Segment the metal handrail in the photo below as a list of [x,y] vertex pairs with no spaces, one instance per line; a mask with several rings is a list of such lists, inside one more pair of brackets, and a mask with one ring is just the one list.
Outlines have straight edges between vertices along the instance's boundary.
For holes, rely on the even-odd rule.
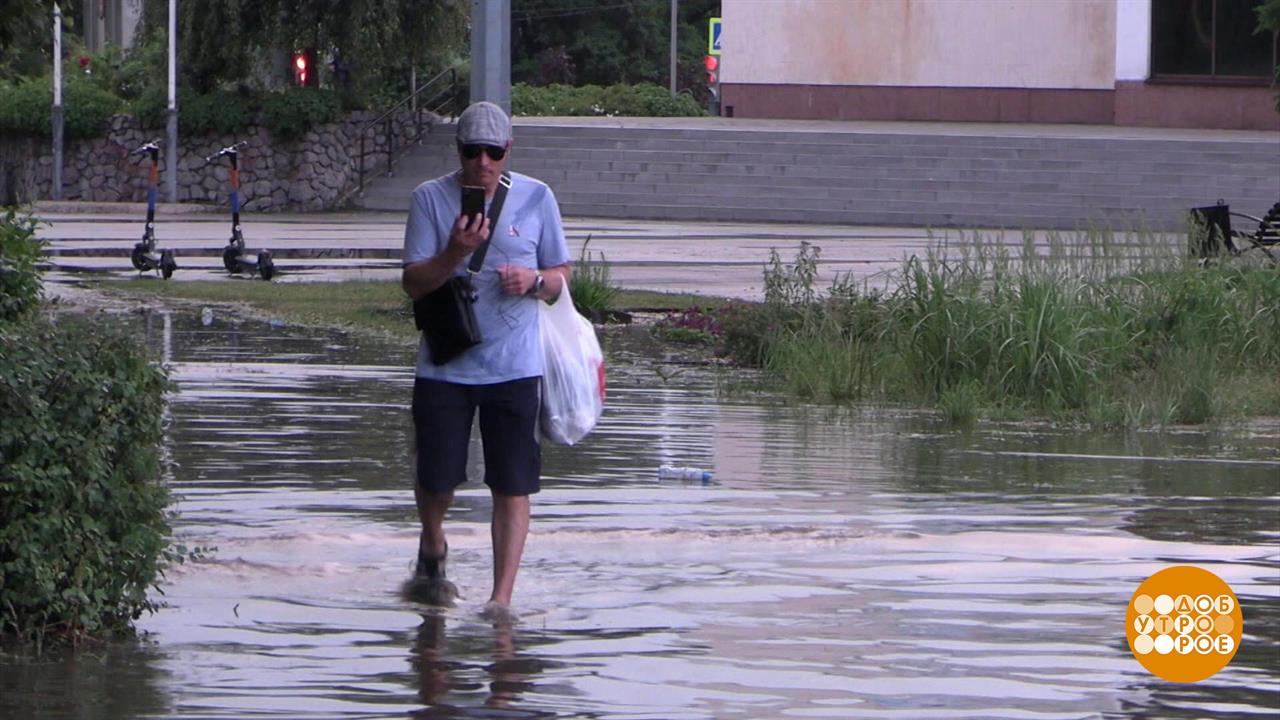
[[[396,150],[395,137],[391,127],[391,116],[405,105],[411,102],[431,88],[443,78],[449,77],[448,86],[438,90],[423,105],[416,110],[415,125],[415,139],[420,139],[422,135],[422,125],[421,114],[423,110],[435,111],[449,105],[451,119],[457,116],[458,77],[456,68],[447,68],[424,83],[416,90],[400,100],[377,117],[361,126],[359,130],[360,142],[360,149],[358,157],[358,193],[363,193],[365,181],[365,140],[368,130],[381,122],[385,124],[388,145],[387,154],[387,175],[391,176]],[[442,98],[443,102],[433,106],[431,104]]]

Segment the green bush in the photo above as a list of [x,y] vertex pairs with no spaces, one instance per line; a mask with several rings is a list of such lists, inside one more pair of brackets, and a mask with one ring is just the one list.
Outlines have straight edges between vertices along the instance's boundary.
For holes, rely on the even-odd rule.
[[276,138],[288,140],[300,137],[312,127],[335,120],[341,114],[341,101],[336,92],[327,89],[291,88],[284,91],[267,94],[262,101],[263,123]]
[[64,93],[64,113],[67,137],[74,138],[89,138],[102,136],[112,115],[119,113],[123,108],[123,104],[116,96],[101,88],[82,80],[67,83]]
[[156,609],[146,593],[158,577],[168,546],[168,489],[159,479],[158,447],[163,433],[162,414],[168,383],[164,370],[150,360],[132,337],[92,319],[63,316],[55,324],[41,318],[0,328],[0,472],[0,637],[38,643],[50,638],[72,640],[124,633],[143,612]]
[[[64,52],[68,56],[64,63],[64,68],[68,74],[87,80],[96,86],[118,97],[123,97],[120,92],[121,82],[121,70],[126,59],[126,50],[114,44],[108,44],[96,52],[91,52],[86,48],[73,49],[64,47]],[[81,64],[81,60],[87,60],[87,64]]]
[[155,87],[163,91],[167,86],[168,48],[167,33],[149,32],[136,39],[134,46],[121,56],[115,52],[116,45],[107,45],[94,60],[94,68],[104,65],[111,68],[112,91],[127,101],[135,101],[149,88]]
[[181,108],[180,122],[185,132],[193,134],[217,133],[224,134],[232,134],[252,124],[254,113],[250,99],[236,92],[226,91],[215,91],[204,95],[192,95]]
[[636,85],[615,85],[603,88],[601,105],[608,115],[643,116],[657,117],[664,116],[701,116],[707,114],[690,95],[679,95],[672,97],[668,89],[653,84],[638,84]]
[[600,115],[604,112],[594,104],[589,89],[557,84],[541,87],[537,87],[521,84],[512,86],[512,111],[516,115],[551,116],[559,115],[564,116]]
[[[201,96],[188,88],[179,88],[177,100],[179,109],[178,122],[182,134],[201,135],[208,133],[229,134],[236,132],[253,123],[255,112],[255,102],[253,98],[234,91],[215,91]],[[160,129],[167,126],[167,89],[149,86],[132,105],[132,110],[145,129]]]
[[[129,110],[136,117],[143,128],[148,129],[159,129],[166,128],[167,92],[163,87],[149,86],[142,89],[138,98],[129,103]],[[178,100],[180,107],[183,100],[183,90],[179,89]],[[179,121],[181,125],[181,113]]]
[[679,95],[673,98],[665,88],[650,84],[602,86],[590,85],[576,87],[557,84],[538,87],[521,83],[512,86],[512,108],[515,115],[547,116],[701,116],[706,114],[693,98],[686,95]]
[[[16,84],[0,84],[0,130],[52,137],[52,114],[53,94],[51,77],[27,79]],[[101,136],[110,117],[122,109],[122,103],[117,97],[81,74],[67,74],[63,90],[64,130],[66,138],[88,138]]]
[[[254,97],[238,91],[218,90],[201,95],[188,88],[180,88],[178,93],[179,127],[182,132],[196,135],[209,133],[233,134],[252,124],[260,110],[262,123],[280,140],[296,139],[312,127],[335,120],[342,113],[341,100],[335,92],[325,89],[293,88]],[[167,90],[149,86],[131,106],[144,128],[162,129],[166,125]]]
[[8,207],[0,219],[0,325],[22,318],[36,308],[42,288],[42,279],[37,266],[44,243],[35,236],[36,220],[28,214],[20,215],[17,208]]
[[[164,130],[167,126],[168,91],[165,87],[152,85],[144,87],[137,98],[128,106],[143,128],[151,130]],[[194,133],[192,122],[193,118],[188,116],[188,106],[195,103],[199,96],[189,88],[179,86],[176,99],[179,110],[178,119],[180,133]],[[207,125],[202,121],[200,125],[202,132],[207,129]]]

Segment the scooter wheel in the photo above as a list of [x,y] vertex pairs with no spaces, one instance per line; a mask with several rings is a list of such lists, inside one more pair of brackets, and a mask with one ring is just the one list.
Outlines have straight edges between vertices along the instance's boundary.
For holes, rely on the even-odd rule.
[[229,273],[238,273],[240,270],[239,257],[241,253],[234,245],[228,245],[224,250],[222,257],[224,266]]
[[137,243],[134,248],[131,255],[131,263],[136,270],[141,271],[148,269],[146,251],[145,246],[141,243]]
[[160,263],[160,269],[163,277],[167,279],[171,277],[177,268],[177,265],[171,250],[167,250],[162,252]]
[[270,251],[262,251],[257,254],[258,264],[258,270],[261,277],[264,281],[268,281],[277,273],[273,262]]

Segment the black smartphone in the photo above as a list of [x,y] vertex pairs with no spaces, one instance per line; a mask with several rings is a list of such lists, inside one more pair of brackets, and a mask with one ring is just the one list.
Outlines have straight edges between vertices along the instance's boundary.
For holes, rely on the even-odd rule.
[[480,186],[464,186],[462,188],[462,212],[467,218],[467,223],[470,224],[474,215],[478,214],[483,215],[485,208],[485,189]]

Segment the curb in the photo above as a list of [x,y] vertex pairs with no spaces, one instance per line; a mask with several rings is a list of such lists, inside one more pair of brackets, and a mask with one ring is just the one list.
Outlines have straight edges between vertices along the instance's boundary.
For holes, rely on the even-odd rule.
[[[148,205],[144,202],[62,201],[43,200],[32,203],[37,214],[108,214],[143,215],[146,211]],[[225,206],[184,203],[156,203],[156,216],[219,213],[227,213]]]

